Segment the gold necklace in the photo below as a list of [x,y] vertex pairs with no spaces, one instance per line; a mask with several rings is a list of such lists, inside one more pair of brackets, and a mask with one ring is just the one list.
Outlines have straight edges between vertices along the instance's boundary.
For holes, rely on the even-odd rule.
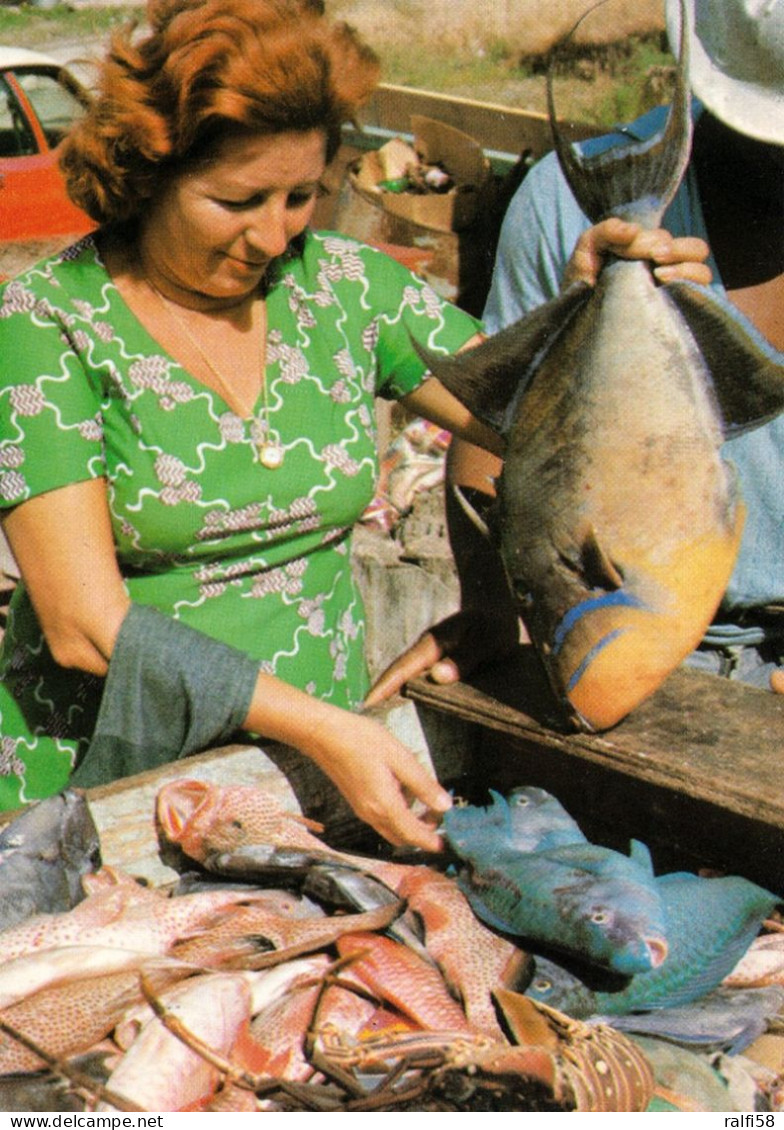
[[[283,466],[284,450],[279,434],[270,427],[268,389],[266,377],[266,361],[267,319],[266,300],[261,301],[260,325],[261,385],[263,401],[261,415],[253,414],[242,417],[251,421],[251,426],[258,425],[262,437],[254,440],[257,456],[260,462],[266,469],[275,470]],[[198,340],[194,336],[173,302],[165,296],[148,277],[146,282],[172,321],[198,354],[217,382],[219,391],[230,406],[235,399],[230,384],[222,375]]]

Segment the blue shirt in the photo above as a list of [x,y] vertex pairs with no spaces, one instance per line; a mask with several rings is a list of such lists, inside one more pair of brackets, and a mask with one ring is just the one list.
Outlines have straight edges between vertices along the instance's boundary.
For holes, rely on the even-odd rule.
[[[556,295],[560,289],[562,274],[580,235],[591,223],[578,206],[553,152],[549,154],[533,167],[512,200],[502,227],[492,283],[484,315],[487,331],[492,334]],[[723,445],[723,456],[737,468],[747,513],[741,550],[717,619],[727,622],[708,633],[706,642],[719,643],[758,644],[765,637],[761,628],[733,625],[741,610],[762,604],[784,602],[784,415],[767,424],[728,441]],[[661,223],[673,236],[692,235],[708,240],[694,169],[690,166]],[[648,138],[662,127],[668,108],[659,107],[630,125],[580,146],[587,155],[622,143],[625,136],[636,141]],[[716,262],[711,255],[709,262],[713,275],[713,287],[725,294]]]

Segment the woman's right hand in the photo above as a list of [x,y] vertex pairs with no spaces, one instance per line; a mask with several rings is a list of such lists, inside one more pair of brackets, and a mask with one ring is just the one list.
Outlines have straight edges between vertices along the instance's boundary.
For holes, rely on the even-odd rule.
[[[243,728],[289,745],[314,762],[335,784],[358,816],[392,844],[417,846],[429,851],[439,851],[443,845],[435,829],[442,815],[451,805],[451,797],[416,757],[383,726],[372,718],[333,706],[265,673],[260,672],[248,715]],[[410,807],[414,801],[425,809],[421,817]]]
[[[450,795],[404,745],[380,723],[368,717],[336,711],[337,718],[318,730],[316,746],[304,751],[330,778],[351,806],[356,815],[395,846],[412,845],[431,852],[442,850],[443,843],[436,830],[442,816],[453,804]],[[413,810],[413,802],[421,815]]]

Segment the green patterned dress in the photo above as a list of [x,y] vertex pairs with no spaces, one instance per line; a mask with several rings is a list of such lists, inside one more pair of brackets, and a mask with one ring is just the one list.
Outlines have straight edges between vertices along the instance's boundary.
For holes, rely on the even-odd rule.
[[[269,471],[256,455],[265,413],[246,421],[165,353],[128,308],[109,278],[91,237],[5,285],[0,301],[0,502],[5,508],[64,485],[103,475],[107,481],[117,555],[129,595],[251,655],[262,669],[339,706],[356,709],[368,686],[363,652],[364,611],[350,571],[350,528],[373,496],[378,468],[373,397],[400,397],[418,387],[424,367],[410,346],[409,332],[432,348],[455,351],[476,332],[477,324],[394,261],[373,249],[332,233],[307,233],[302,252],[280,264],[268,295],[268,421],[286,449],[282,467]],[[0,669],[0,809],[59,791],[88,747],[104,681],[53,663],[23,585],[14,593]],[[74,530],[74,553],[87,532]]]

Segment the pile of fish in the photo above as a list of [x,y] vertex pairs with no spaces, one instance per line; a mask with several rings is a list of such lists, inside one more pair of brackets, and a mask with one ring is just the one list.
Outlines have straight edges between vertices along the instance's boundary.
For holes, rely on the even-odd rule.
[[[670,882],[661,881],[662,914],[651,897],[643,914],[617,912],[617,940],[609,927],[601,944],[589,932],[574,946],[582,922],[631,897],[629,883],[647,868],[629,858],[619,871],[594,866],[604,851],[588,843],[555,799],[533,788],[494,798],[490,808],[454,808],[443,824],[452,850],[424,865],[370,859],[333,850],[316,834],[320,827],[280,806],[261,790],[181,779],[162,787],[156,803],[161,844],[181,861],[181,878],[173,891],[153,890],[100,861],[88,805],[75,790],[35,806],[7,828],[0,843],[0,885],[10,906],[33,870],[57,871],[61,879],[35,884],[36,904],[0,930],[0,1104],[4,1110],[238,1111],[285,1110],[647,1110],[661,1092],[650,1051],[619,1029],[617,1012],[600,992],[587,1008],[579,994],[593,991],[580,982],[564,1008],[557,992],[546,1001],[544,950],[575,951],[609,976],[642,988],[629,1007],[645,1008],[645,986],[656,997],[660,973],[693,960],[686,941],[673,933]],[[719,939],[696,957],[666,996],[702,995],[730,973],[737,981],[724,995],[748,998],[750,979],[763,977],[770,1016],[784,999],[780,964],[755,961],[751,939],[776,899],[750,893],[742,911],[731,907]],[[603,892],[600,912],[575,883],[556,916],[565,915],[566,931],[552,937],[540,887],[561,895],[578,875]],[[552,856],[561,878],[516,867],[525,855]],[[497,847],[491,868],[481,858],[483,838]],[[442,867],[461,858],[455,874]],[[628,944],[635,931],[643,947]]]

